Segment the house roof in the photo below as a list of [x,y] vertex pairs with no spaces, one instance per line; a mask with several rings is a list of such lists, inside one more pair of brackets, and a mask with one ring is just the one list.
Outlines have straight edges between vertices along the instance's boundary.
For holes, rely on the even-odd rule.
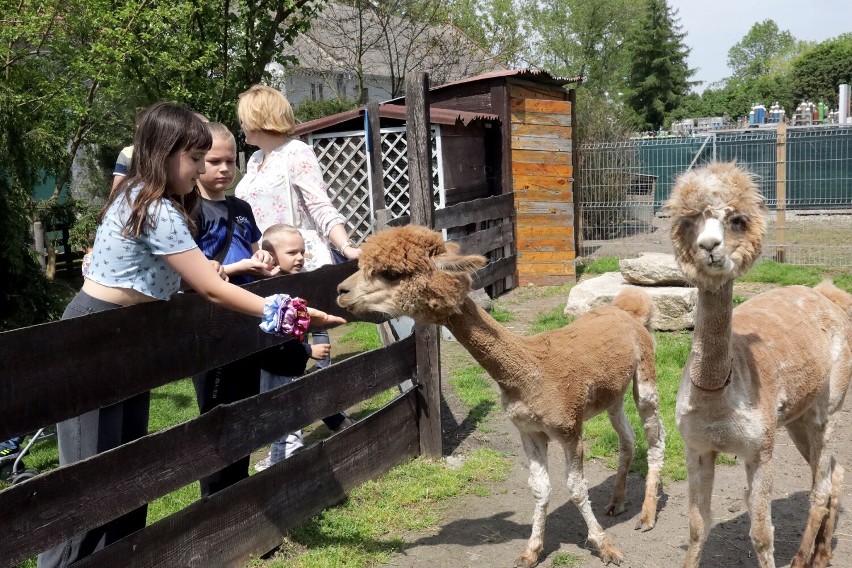
[[[293,136],[302,136],[314,132],[324,130],[343,123],[356,120],[363,120],[367,107],[362,106],[357,108],[297,125],[293,132]],[[430,111],[430,123],[435,124],[457,125],[455,124],[468,125],[477,121],[491,122],[499,120],[498,115],[453,110],[433,107]],[[406,107],[398,104],[379,104],[379,117],[406,121]]]
[[[354,74],[354,67],[359,61],[364,76],[403,78],[413,65],[426,70],[440,83],[453,81],[490,70],[504,68],[492,56],[481,49],[455,26],[417,23],[395,16],[380,14],[369,8],[370,3],[363,3],[364,9],[330,1],[312,22],[310,29],[296,37],[292,46],[285,46],[283,54],[295,56],[299,60],[298,69],[321,73]],[[393,58],[388,58],[385,32],[396,47],[397,52]]]
[[513,77],[532,81],[538,83],[560,86],[573,83],[581,83],[585,78],[581,76],[568,78],[553,75],[547,71],[533,68],[525,68],[521,69],[506,69],[496,70],[475,76],[463,78],[458,80],[440,85],[430,90],[437,90],[455,86],[461,84],[502,77]]

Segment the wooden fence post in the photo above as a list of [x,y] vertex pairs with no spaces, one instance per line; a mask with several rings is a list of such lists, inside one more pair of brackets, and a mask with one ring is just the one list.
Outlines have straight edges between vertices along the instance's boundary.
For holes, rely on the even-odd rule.
[[[429,81],[427,73],[411,73],[406,76],[406,128],[411,222],[432,228],[434,224],[434,203],[432,197],[432,171],[430,126],[428,102]],[[420,453],[433,457],[442,457],[441,408],[440,404],[441,390],[440,348],[437,325],[416,323],[414,328],[416,340],[417,360],[417,378],[420,388],[418,415],[420,435]]]
[[370,163],[370,171],[369,171],[374,224],[374,230],[379,229],[379,220],[377,216],[378,211],[385,209],[384,178],[382,157],[379,103],[372,102],[367,104],[367,146]]
[[787,125],[783,121],[778,124],[777,130],[776,149],[776,251],[775,260],[780,263],[785,263],[785,241],[786,207],[786,153]]

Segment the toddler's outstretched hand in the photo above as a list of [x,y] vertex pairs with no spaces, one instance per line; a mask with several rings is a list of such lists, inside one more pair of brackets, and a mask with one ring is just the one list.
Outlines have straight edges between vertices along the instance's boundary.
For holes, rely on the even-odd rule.
[[331,345],[329,344],[315,344],[311,346],[311,359],[318,360],[324,359],[330,357]]
[[347,323],[346,320],[338,316],[333,315],[308,307],[308,312],[311,318],[311,327],[322,328],[328,328],[333,327]]

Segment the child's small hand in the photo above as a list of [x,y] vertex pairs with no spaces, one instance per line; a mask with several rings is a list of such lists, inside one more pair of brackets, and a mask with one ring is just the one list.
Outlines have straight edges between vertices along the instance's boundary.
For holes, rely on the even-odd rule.
[[318,360],[324,359],[330,357],[331,345],[329,344],[315,344],[311,346],[311,359]]
[[222,264],[215,260],[210,260],[213,267],[216,271],[220,278],[228,283],[229,279],[227,272]]
[[254,258],[247,258],[232,264],[228,265],[227,269],[230,274],[244,274],[259,277],[269,277],[273,275],[266,263],[263,262]]
[[270,252],[262,249],[259,249],[253,254],[252,259],[259,261],[265,264],[267,270],[272,270],[275,266],[275,262]]

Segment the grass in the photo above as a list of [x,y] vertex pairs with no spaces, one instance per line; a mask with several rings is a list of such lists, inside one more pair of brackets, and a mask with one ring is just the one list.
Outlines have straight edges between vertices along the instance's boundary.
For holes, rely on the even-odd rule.
[[[442,463],[421,457],[395,468],[380,478],[369,482],[353,490],[344,504],[326,510],[300,527],[288,533],[281,547],[269,559],[252,561],[251,566],[270,568],[324,568],[330,566],[350,568],[363,568],[387,562],[391,555],[405,549],[404,533],[427,529],[440,521],[444,501],[463,495],[490,496],[493,483],[504,481],[511,465],[509,458],[490,449],[484,448],[473,451],[458,469],[453,469]],[[467,365],[452,371],[450,382],[460,399],[469,408],[469,419],[482,431],[488,417],[496,407],[497,395],[485,371],[479,365]],[[365,406],[377,408],[397,395],[394,389],[367,402]]]
[[833,276],[833,281],[834,285],[852,294],[852,274],[844,273]]
[[514,319],[514,315],[506,309],[499,306],[492,305],[491,309],[490,314],[497,322],[502,323],[506,323],[511,321]]
[[340,337],[339,342],[352,344],[352,347],[357,351],[366,351],[378,348],[382,346],[382,342],[375,324],[363,322],[356,322],[345,325],[347,331]]
[[[149,431],[153,433],[190,420],[199,415],[194,388],[191,379],[187,378],[182,380],[159,387],[151,391],[151,403],[149,419]],[[176,512],[188,506],[200,498],[200,489],[196,481],[148,503],[147,524],[151,524]]]
[[387,562],[392,554],[405,549],[404,534],[410,531],[422,530],[432,526],[440,520],[442,504],[449,499],[468,494],[490,495],[489,486],[505,479],[509,469],[509,462],[505,457],[492,450],[483,448],[471,453],[461,466],[455,469],[423,457],[418,458],[395,468],[378,480],[370,481],[351,491],[345,504],[326,510],[305,524],[288,534],[281,548],[267,561],[256,560],[249,565],[267,568],[326,568],[330,566],[350,568],[362,568]]
[[578,262],[576,266],[577,276],[578,278],[585,274],[603,274],[609,272],[616,272],[620,270],[619,263],[619,259],[615,257],[602,257],[600,258],[596,258],[588,262]]
[[468,419],[481,430],[488,431],[485,422],[487,418],[497,407],[497,394],[493,386],[493,382],[482,367],[478,365],[471,365],[451,371],[450,384],[460,399],[469,409]]
[[553,554],[550,561],[550,566],[556,568],[556,567],[577,568],[583,565],[583,558],[574,554],[563,552],[558,552]]
[[540,315],[537,318],[533,323],[530,330],[530,334],[534,334],[553,329],[557,329],[565,326],[572,322],[574,318],[569,316],[564,315],[562,306],[557,306],[550,311]]
[[770,260],[764,260],[757,263],[739,280],[743,282],[753,282],[777,284],[782,286],[799,285],[814,286],[822,280],[824,272],[818,267],[783,264]]

